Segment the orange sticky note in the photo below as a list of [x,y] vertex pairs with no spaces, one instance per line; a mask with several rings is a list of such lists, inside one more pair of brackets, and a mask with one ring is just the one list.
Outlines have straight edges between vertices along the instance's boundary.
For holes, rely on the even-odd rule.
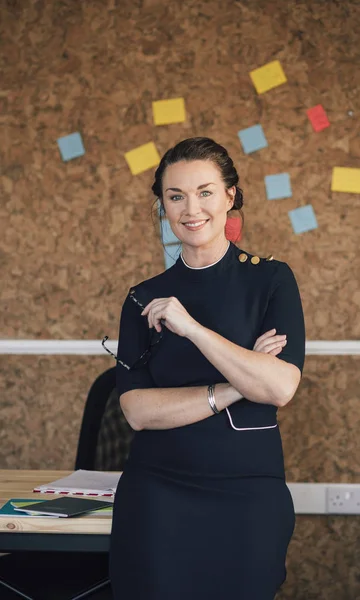
[[183,98],[176,98],[172,99],[155,101],[152,103],[154,123],[156,125],[164,125],[168,124],[184,122],[186,118],[185,109],[185,103]]
[[148,143],[137,147],[130,151],[125,153],[125,159],[133,175],[136,175],[140,173],[158,165],[160,161],[160,157],[158,152],[153,141]]
[[265,65],[250,72],[250,76],[258,94],[261,94],[286,82],[287,80],[283,70],[279,61],[275,60]]
[[360,193],[360,168],[353,168],[333,167],[331,190],[334,191],[352,193]]
[[319,104],[307,110],[307,114],[310,121],[315,132],[319,132],[328,127],[330,124],[325,111],[321,104]]

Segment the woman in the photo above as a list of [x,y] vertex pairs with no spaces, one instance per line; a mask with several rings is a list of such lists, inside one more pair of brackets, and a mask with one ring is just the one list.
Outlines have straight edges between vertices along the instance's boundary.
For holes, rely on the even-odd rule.
[[122,309],[118,350],[117,387],[125,416],[135,432],[128,459],[115,496],[110,558],[110,573],[115,600],[272,600],[286,576],[285,559],[294,524],[294,507],[285,480],[281,439],[276,419],[277,409],[286,405],[295,394],[303,370],[305,339],[303,313],[297,284],[290,268],[284,262],[252,256],[226,240],[224,231],[228,210],[241,208],[243,202],[237,172],[226,150],[209,138],[193,138],[181,142],[164,155],[156,172],[153,190],[175,234],[182,243],[182,252],[175,264],[164,272],[139,284],[130,290]]

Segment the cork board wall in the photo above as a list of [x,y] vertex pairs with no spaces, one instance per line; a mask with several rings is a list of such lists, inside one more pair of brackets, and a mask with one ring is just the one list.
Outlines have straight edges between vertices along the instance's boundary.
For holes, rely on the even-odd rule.
[[[83,2],[32,0],[6,0],[1,7],[0,170],[2,233],[0,240],[2,320],[0,337],[15,339],[101,339],[105,333],[116,340],[121,306],[130,286],[164,270],[163,247],[151,218],[153,169],[133,177],[124,159],[124,152],[153,140],[161,156],[174,143],[197,134],[212,137],[228,149],[238,169],[245,198],[245,227],[240,247],[259,256],[272,255],[289,263],[297,278],[303,300],[308,340],[360,339],[359,239],[360,207],[358,195],[330,192],[331,173],[333,166],[358,167],[360,158],[359,113],[360,86],[358,33],[360,26],[360,4],[346,0],[342,2],[262,0],[252,1],[218,0],[171,2],[156,0],[103,0]],[[85,397],[94,378],[114,363],[105,357],[1,357],[2,468],[72,468]],[[307,357],[301,389],[281,417],[288,481],[360,481],[357,461],[360,414],[358,399],[359,357]],[[302,570],[302,586],[291,580],[283,598],[354,598],[360,595],[359,584],[350,555],[339,568],[348,585],[343,597],[331,583],[331,570],[323,571],[320,556],[314,557],[315,567]],[[151,101],[176,97],[185,98],[187,117],[185,123],[154,127]],[[288,82],[259,97],[248,72],[276,59],[280,61]],[[276,201],[267,201],[263,176],[281,172],[290,173],[293,197]],[[327,521],[300,521],[296,541],[298,553],[326,532],[331,537],[335,530]],[[261,122],[269,144],[261,151],[245,156],[236,132]],[[295,236],[287,211],[311,203],[318,221],[318,229]],[[67,163],[61,160],[56,139],[79,130],[87,154]],[[321,102],[332,125],[318,134],[314,133],[305,111]],[[352,519],[351,536],[338,519],[335,529],[356,539],[357,520]],[[335,550],[328,560],[339,565]],[[67,439],[66,447],[61,446],[60,430]]]
[[[112,336],[117,335],[118,310],[129,285],[164,269],[161,243],[150,217],[154,169],[133,178],[125,161],[123,153],[147,141],[154,141],[161,155],[178,140],[195,135],[210,135],[228,148],[238,168],[244,193],[246,225],[242,245],[260,256],[270,253],[293,266],[301,288],[307,323],[307,339],[350,339],[359,337],[360,321],[354,318],[360,304],[360,295],[354,273],[359,272],[358,239],[354,225],[360,221],[358,196],[330,192],[332,166],[357,166],[360,155],[358,105],[359,77],[355,66],[358,52],[356,33],[360,17],[357,3],[214,2],[163,3],[156,0],[82,3],[29,1],[8,3],[2,18],[1,161],[2,214],[5,227],[1,242],[6,288],[2,290],[5,312],[1,335],[12,338],[98,338],[106,328]],[[151,109],[152,100],[184,96],[188,120],[182,124],[154,127]],[[289,82],[259,97],[248,72],[274,59],[280,60]],[[266,201],[264,176],[285,171],[290,173],[294,197],[280,201]],[[319,225],[318,230],[295,236],[288,217],[288,210],[312,203]],[[246,156],[242,151],[236,132],[260,122],[268,138],[269,147]],[[82,133],[86,155],[64,164],[55,140],[74,131]],[[332,126],[315,135],[305,109],[320,103],[325,107]]]

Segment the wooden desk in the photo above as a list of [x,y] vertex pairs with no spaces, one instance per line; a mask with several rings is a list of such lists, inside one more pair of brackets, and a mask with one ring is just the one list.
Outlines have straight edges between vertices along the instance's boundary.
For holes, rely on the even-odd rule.
[[[0,517],[0,552],[22,550],[63,551],[108,552],[112,518],[111,515],[103,515],[95,513],[74,518],[68,518],[51,519],[44,517],[31,518],[27,517]],[[32,492],[33,488],[39,485],[48,483],[69,474],[69,471],[27,470],[0,470],[0,503],[1,507],[9,498],[40,498],[47,499],[59,496],[52,494],[41,494]]]
[[[19,556],[26,554],[25,564],[29,565],[29,561],[34,552],[40,553],[47,558],[52,552],[53,562],[58,566],[60,562],[59,553],[66,561],[67,553],[71,553],[69,560],[73,561],[74,553],[91,553],[95,561],[95,569],[100,557],[106,558],[106,566],[98,577],[96,581],[86,582],[86,589],[82,589],[80,594],[76,593],[72,600],[84,598],[109,585],[107,562],[107,555],[109,548],[112,517],[108,515],[94,513],[74,518],[64,518],[52,519],[44,517],[0,517],[0,553],[12,553],[0,559],[5,562],[5,575],[0,577],[0,593],[5,588],[29,600],[36,600],[22,586],[24,582],[21,567],[18,566]],[[26,470],[0,470],[0,507],[11,498],[35,499],[39,498],[48,499],[60,496],[53,494],[32,493],[33,488],[39,485],[49,483],[71,473],[66,471]],[[16,552],[16,578],[9,580],[8,576],[14,554]],[[66,573],[66,563],[62,561],[62,572]],[[89,570],[94,574],[92,567],[87,565],[86,574]],[[57,579],[54,575],[54,586],[59,585]],[[82,555],[76,554],[77,559]]]

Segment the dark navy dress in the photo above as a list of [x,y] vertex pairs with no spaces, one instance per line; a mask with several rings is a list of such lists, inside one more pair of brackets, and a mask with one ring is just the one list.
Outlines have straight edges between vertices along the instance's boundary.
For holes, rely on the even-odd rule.
[[[143,430],[135,433],[129,456],[115,496],[110,557],[110,574],[115,600],[272,600],[286,577],[285,559],[295,520],[292,498],[285,482],[283,455],[276,407],[242,399],[229,407],[234,426],[243,429],[239,432],[232,427],[226,411],[187,426],[163,430]],[[253,264],[249,255],[231,243],[226,253],[215,265],[198,270],[187,267],[180,257],[170,269],[132,288],[124,302],[121,316],[118,355],[117,387],[120,394],[138,388],[205,386],[226,381],[222,374],[208,361],[192,342],[171,332],[164,325],[162,338],[141,314],[142,308],[154,298],[175,296],[195,320],[242,347],[252,350],[257,337],[275,327],[278,334],[287,334],[287,345],[277,358],[296,365],[302,373],[305,350],[305,336],[303,312],[297,284],[291,269],[286,263],[261,259],[259,264]],[[238,259],[241,253],[248,255],[244,263]]]

